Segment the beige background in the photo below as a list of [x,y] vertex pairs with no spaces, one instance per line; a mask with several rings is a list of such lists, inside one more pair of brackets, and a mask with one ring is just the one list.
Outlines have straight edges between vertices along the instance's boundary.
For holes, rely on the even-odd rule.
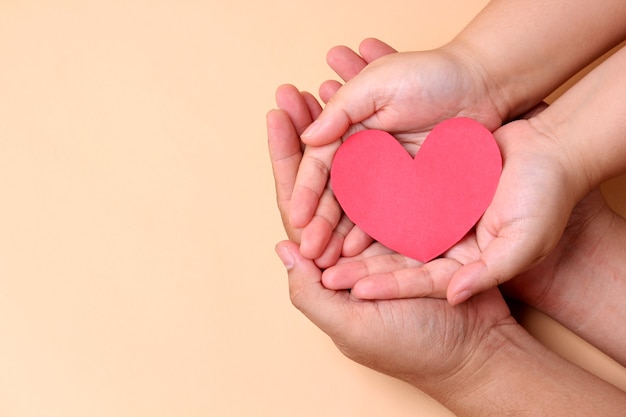
[[[272,248],[284,236],[274,204],[273,183],[266,149],[265,112],[272,107],[275,86],[288,82],[316,92],[318,83],[333,75],[323,62],[327,48],[340,43],[355,47],[362,38],[376,35],[402,50],[433,48],[453,37],[487,1],[483,0],[293,1],[62,1],[42,2],[6,0],[0,3],[0,304],[0,416],[432,416],[447,413],[408,386],[344,360],[329,340],[289,304],[284,271]],[[626,387],[624,371],[529,310],[523,321],[556,349]],[[624,181],[612,183],[614,202],[625,207]]]

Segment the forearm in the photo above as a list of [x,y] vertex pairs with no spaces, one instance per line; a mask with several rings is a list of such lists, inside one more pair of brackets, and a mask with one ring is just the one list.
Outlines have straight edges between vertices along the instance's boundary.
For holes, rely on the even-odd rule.
[[560,357],[546,348],[517,325],[512,325],[495,328],[482,353],[484,364],[472,375],[458,376],[456,390],[443,389],[429,393],[460,417],[471,416],[530,416],[547,415],[556,417],[561,416],[622,416],[626,405],[626,393],[603,381]]
[[589,196],[573,211],[571,221],[562,238],[562,242],[548,260],[537,268],[506,284],[504,288],[509,295],[545,313],[626,367],[626,328],[618,323],[626,323],[626,310],[623,305],[626,294],[626,265],[624,258],[626,243],[626,220],[611,210],[598,193],[597,197]]
[[577,188],[576,193],[581,198],[605,181],[626,171],[626,107],[623,102],[626,95],[626,76],[624,72],[626,65],[626,48],[622,48],[580,81],[541,114],[531,120],[537,129],[557,142],[563,152],[563,159],[568,165]]
[[579,0],[575,1],[551,0],[494,0],[447,46],[468,58],[469,65],[477,65],[494,97],[504,121],[517,116],[533,107],[579,70],[623,40],[626,36],[626,3],[622,0]]
[[580,255],[578,260],[569,260],[569,265],[563,267],[570,277],[574,274],[587,274],[586,286],[577,288],[564,282],[553,292],[559,292],[558,299],[560,304],[544,309],[544,312],[624,366],[626,366],[626,328],[621,324],[626,323],[626,310],[623,305],[626,294],[626,266],[623,261],[626,245],[626,228],[620,218],[621,225],[610,224],[611,231],[601,238],[602,242],[598,244],[596,249],[590,248],[588,252]]

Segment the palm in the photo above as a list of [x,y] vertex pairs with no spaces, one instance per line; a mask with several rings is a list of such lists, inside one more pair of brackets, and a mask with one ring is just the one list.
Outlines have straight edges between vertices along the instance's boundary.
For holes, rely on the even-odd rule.
[[447,293],[449,301],[459,302],[468,297],[467,293],[474,294],[503,283],[544,260],[556,246],[564,230],[571,211],[581,197],[570,191],[580,188],[573,185],[567,160],[563,159],[561,146],[553,138],[538,131],[529,120],[520,120],[510,123],[497,130],[495,136],[502,153],[504,162],[503,170],[494,199],[476,227],[477,242],[480,249],[480,255],[458,271],[450,281]]
[[614,226],[617,216],[609,207],[599,190],[595,190],[583,199],[573,210],[562,238],[556,247],[545,260],[529,270],[508,282],[503,286],[503,290],[510,296],[532,305],[541,310],[554,310],[554,306],[562,299],[562,288],[576,288],[583,292],[590,286],[584,281],[598,279],[593,270],[594,264],[589,261],[589,257],[577,255],[598,253],[601,257],[602,243],[609,229]]
[[522,120],[503,127],[495,134],[506,162],[494,200],[474,230],[441,257],[423,265],[396,254],[388,253],[373,257],[360,257],[347,260],[325,271],[324,283],[331,288],[352,288],[355,295],[369,299],[383,299],[431,296],[444,297],[449,294],[455,278],[462,269],[480,260],[485,264],[492,264],[491,258],[511,259],[510,252],[517,255],[505,265],[509,269],[498,275],[508,279],[521,272],[524,265],[541,262],[556,245],[566,222],[562,215],[572,205],[573,197],[557,191],[568,188],[562,186],[560,173],[554,170],[554,161],[549,159],[552,152],[527,138],[528,123]]
[[[312,321],[327,332],[346,355],[363,364],[400,378],[438,376],[451,373],[463,366],[465,360],[484,343],[484,337],[495,325],[514,322],[498,290],[487,292],[458,307],[453,307],[443,300],[430,298],[372,301],[360,300],[347,290],[326,288],[322,282],[322,272],[313,261],[303,258],[298,262],[305,267],[300,280],[290,279],[290,289],[292,300]],[[290,87],[282,98],[285,109],[268,113],[268,138],[279,206],[283,219],[288,219],[293,188],[302,156],[301,144],[298,135],[299,126],[316,111],[309,96],[300,94]],[[372,243],[355,258],[339,258],[338,265],[348,265],[356,261],[368,262],[381,267],[386,259],[405,261],[404,265],[417,265],[415,261],[397,255],[378,243]],[[451,267],[456,267],[476,250],[475,240],[467,239],[449,258],[442,259]],[[299,253],[297,246],[300,232],[285,221],[286,230],[294,242],[283,243],[293,247],[292,253]]]
[[[448,375],[459,369],[472,354],[482,348],[488,333],[497,325],[514,323],[507,306],[497,289],[483,293],[461,306],[452,307],[444,299],[422,298],[364,301],[354,297],[349,291],[328,289],[321,284],[322,273],[312,261],[303,258],[300,262],[307,262],[306,280],[290,280],[290,290],[293,303],[318,326],[328,333],[341,351],[348,357],[369,367],[402,379],[437,377]],[[362,254],[363,258],[386,256],[387,249],[374,244]]]
[[[449,118],[464,116],[477,120],[492,130],[496,129],[502,122],[494,104],[489,100],[486,87],[454,57],[440,52],[407,52],[389,54],[378,58],[365,67],[353,80],[348,80],[336,97],[330,97],[330,102],[342,100],[345,95],[354,100],[361,100],[368,105],[374,104],[374,108],[355,109],[355,114],[366,116],[361,120],[352,120],[367,128],[385,130],[408,142],[413,142],[412,137],[417,133],[420,138],[437,123]],[[334,59],[336,72],[341,73],[340,64],[349,58]],[[371,92],[366,88],[370,84],[374,84],[378,87]],[[362,90],[367,96],[359,97],[359,92],[354,90]],[[346,54],[345,50],[339,52]]]
[[[401,299],[381,296],[383,292],[401,289],[403,279],[402,274],[407,274],[413,277],[419,276],[418,270],[431,269],[426,275],[433,277],[439,276],[444,277],[461,266],[465,260],[474,256],[478,250],[474,234],[469,234],[466,238],[443,257],[426,265],[392,251],[378,243],[374,243],[360,254],[350,258],[344,257],[339,260],[337,266],[326,270],[320,277],[329,294],[342,294],[343,300],[350,309],[353,316],[372,337],[372,343],[385,332],[385,340],[395,341],[395,337],[406,340],[407,333],[417,338],[406,343],[411,346],[434,342],[423,336],[428,328],[440,328],[453,329],[447,336],[462,342],[468,327],[479,327],[506,318],[509,313],[497,291],[492,291],[481,298],[476,298],[456,309],[440,299],[419,297],[422,294],[412,293],[410,299]],[[378,292],[375,303],[358,302],[358,293],[364,285],[368,289]],[[450,354],[449,350],[459,348],[458,342],[452,346],[446,346],[443,340],[440,351],[433,354]],[[439,286],[445,291],[445,283],[440,281],[426,283],[426,287]],[[349,335],[356,330],[352,329],[344,333]],[[425,281],[412,288],[416,290]],[[350,294],[343,292],[347,289],[351,289]],[[345,281],[355,279],[355,283]],[[359,275],[357,269],[364,274]]]
[[[493,326],[501,322],[512,320],[507,307],[498,291],[494,290],[465,304],[456,310],[443,300],[427,298],[363,302],[350,299],[348,293],[343,293],[345,305],[349,310],[351,318],[344,321],[352,326],[334,339],[341,351],[349,357],[370,367],[392,375],[423,375],[432,372],[450,371],[460,366],[462,361],[478,348],[481,338]],[[387,358],[383,363],[377,358]],[[354,351],[354,346],[358,346],[358,350]]]
[[[450,55],[425,52],[399,54],[392,48],[376,40],[367,40],[362,45],[361,56],[344,47],[337,47],[329,52],[328,62],[342,79],[350,80],[359,74],[358,83],[346,83],[338,93],[341,84],[335,81],[328,81],[320,86],[320,95],[325,102],[340,100],[342,96],[353,96],[351,103],[376,103],[377,108],[354,110],[369,115],[350,125],[344,136],[364,128],[385,130],[391,132],[413,156],[434,125],[445,119],[458,116],[472,117],[493,130],[500,125],[501,120],[485,91],[476,91],[482,83],[469,73],[463,65]],[[302,229],[301,252],[310,259],[316,259],[321,267],[331,266],[338,260],[339,254],[354,255],[362,251],[372,240],[358,229],[353,228],[334,199],[327,182],[327,174],[340,141],[319,147],[308,147],[305,152],[294,188],[289,220],[294,227]],[[379,96],[358,98],[361,87],[366,80],[388,79],[388,85],[378,89]],[[311,112],[311,122],[319,115],[319,109]],[[395,66],[394,61],[401,61],[410,56],[402,65]],[[398,73],[389,75],[389,67]]]

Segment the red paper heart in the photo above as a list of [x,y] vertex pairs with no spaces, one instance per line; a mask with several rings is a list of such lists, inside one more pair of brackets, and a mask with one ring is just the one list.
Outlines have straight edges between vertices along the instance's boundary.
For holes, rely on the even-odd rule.
[[334,158],[331,170],[331,181],[333,192],[347,216],[357,225],[372,237],[389,248],[415,259],[426,262],[440,255],[460,240],[478,221],[493,198],[502,168],[502,161],[499,149],[491,132],[474,120],[467,118],[456,118],[447,120],[437,125],[426,138],[414,159],[391,134],[377,130],[365,130],[352,135],[341,145]]

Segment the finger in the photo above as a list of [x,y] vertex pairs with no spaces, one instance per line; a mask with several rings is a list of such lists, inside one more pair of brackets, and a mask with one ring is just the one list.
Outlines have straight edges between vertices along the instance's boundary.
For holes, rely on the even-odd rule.
[[295,239],[299,239],[297,230],[293,227],[289,221],[290,204],[292,197],[292,191],[294,187],[297,173],[299,168],[302,156],[301,149],[301,144],[289,115],[282,110],[272,110],[266,116],[269,153],[274,177],[277,202],[285,228],[289,237]]
[[373,239],[359,227],[355,225],[348,233],[345,237],[343,244],[342,255],[346,257],[353,257],[357,255],[370,246],[373,241]]
[[[342,89],[331,91],[338,85],[334,84],[323,84],[320,93],[322,100],[328,104],[325,109],[313,124],[302,133],[302,139],[305,143],[313,145],[321,145],[326,144],[343,135],[350,125],[363,121],[375,112],[376,106],[369,94],[367,80],[363,84],[359,83],[351,88],[347,82]],[[371,62],[385,55],[391,54],[398,51],[383,42],[373,38],[369,38],[363,41],[360,46],[362,57],[343,45],[331,49],[327,55],[327,62],[338,75],[346,81],[354,79]]]
[[314,120],[318,117],[322,110],[321,106],[317,99],[311,94],[307,92],[300,92],[309,110],[310,116],[310,120]]
[[[327,187],[330,169],[334,155],[341,142],[337,141],[334,143],[320,147],[307,147],[304,152],[293,190],[293,204],[290,215],[290,221],[296,227],[304,227],[311,221],[317,210],[318,204]],[[340,210],[337,205],[336,211]]]
[[445,298],[448,285],[452,276],[461,266],[457,261],[444,258],[440,258],[416,268],[399,269],[384,273],[367,276],[355,283],[351,293],[354,297],[362,299],[391,299],[424,297]]
[[284,84],[277,88],[276,95],[276,101],[279,109],[284,110],[290,117],[298,135],[299,135],[310,125],[312,121],[310,105],[312,105],[309,94],[302,94],[294,85]]
[[358,54],[346,46],[337,46],[330,49],[326,57],[327,64],[345,81],[349,80],[358,74],[368,63]]
[[337,226],[340,220],[342,212],[330,190],[327,188],[320,199],[314,214],[311,220],[304,228],[302,232],[300,248],[301,253],[306,257],[310,259],[315,259],[321,256],[328,244],[333,232]]
[[327,103],[341,87],[341,83],[337,81],[333,80],[328,80],[321,84],[319,89],[319,93],[320,97],[324,103]]
[[[311,222],[318,209],[318,205],[326,187],[330,167],[337,145],[320,148],[306,148],[300,162],[300,167],[296,175],[296,182],[288,184],[294,186],[289,196],[290,207],[288,219],[293,228],[302,228]],[[276,98],[279,108],[289,115],[296,137],[307,126],[311,123],[312,118],[317,116],[321,111],[321,107],[312,95],[306,92],[302,93],[295,87],[291,85],[283,85],[278,88]],[[338,222],[340,209],[336,207],[332,208],[332,203],[325,203],[323,211],[319,215],[321,221],[326,220],[333,222]],[[307,244],[305,248],[309,254],[313,254],[312,259],[320,255],[320,251],[313,246],[320,246],[320,241],[317,245]],[[319,237],[325,241],[330,237],[331,229]],[[328,229],[322,226],[322,230]]]
[[347,258],[343,252],[344,248],[343,243],[347,236],[351,235],[355,229],[360,229],[351,222],[347,216],[342,215],[341,220],[333,232],[327,246],[321,256],[315,260],[316,264],[322,269],[331,267],[339,263],[345,263],[354,262],[368,257],[394,253],[395,252],[382,245],[374,241],[366,234],[367,243],[364,247],[355,252],[355,254]]
[[369,63],[383,56],[398,52],[396,50],[387,44],[375,38],[367,38],[361,42],[359,48],[359,52],[364,60]]
[[[385,106],[389,98],[390,91],[381,87],[373,88],[374,85],[379,85],[386,81],[380,79],[386,75],[379,67],[373,69],[369,67],[348,81],[331,96],[321,114],[301,135],[303,142],[309,145],[320,146],[331,143],[339,138],[347,131],[349,127],[364,121],[370,121],[377,111]],[[325,92],[323,97],[327,99],[330,94]]]
[[502,234],[491,241],[483,251],[479,259],[464,266],[455,273],[451,280],[447,290],[447,299],[453,305],[460,304],[474,295],[501,284],[520,274],[546,257],[549,252],[543,249],[541,240],[534,237],[520,236],[520,232],[509,233],[505,230]]
[[321,283],[321,271],[312,260],[303,258],[296,243],[288,241],[282,241],[276,247],[276,252],[287,269],[288,273],[289,290],[292,303],[297,308],[315,324],[332,337],[343,324],[347,318],[347,303],[350,295],[346,292],[337,292],[326,289]]
[[385,55],[397,52],[396,50],[387,44],[375,38],[367,38],[360,43],[359,50],[360,55],[351,49],[345,46],[337,46],[329,50],[326,59],[328,64],[344,81],[348,81],[362,71],[367,64]]
[[332,232],[330,239],[323,252],[319,257],[315,259],[315,263],[322,269],[329,268],[337,263],[342,253],[343,245],[346,236],[352,229],[354,225],[348,218],[347,216],[343,215],[336,228]]
[[422,265],[420,262],[394,252],[377,255],[369,256],[350,262],[345,262],[331,267],[324,271],[322,278],[323,283],[326,288],[337,290],[350,289],[359,281],[369,276],[383,274],[398,270],[417,267]]
[[[327,54],[327,60],[332,68],[346,81],[354,77],[369,63],[385,55],[397,52],[396,50],[380,40],[372,38],[368,38],[363,41],[359,47],[361,55],[360,59],[353,51],[345,47],[335,47]],[[319,91],[320,97],[324,103],[328,102],[341,86],[339,82],[334,80],[329,80],[321,84]],[[344,69],[342,66],[343,59],[348,61]]]

